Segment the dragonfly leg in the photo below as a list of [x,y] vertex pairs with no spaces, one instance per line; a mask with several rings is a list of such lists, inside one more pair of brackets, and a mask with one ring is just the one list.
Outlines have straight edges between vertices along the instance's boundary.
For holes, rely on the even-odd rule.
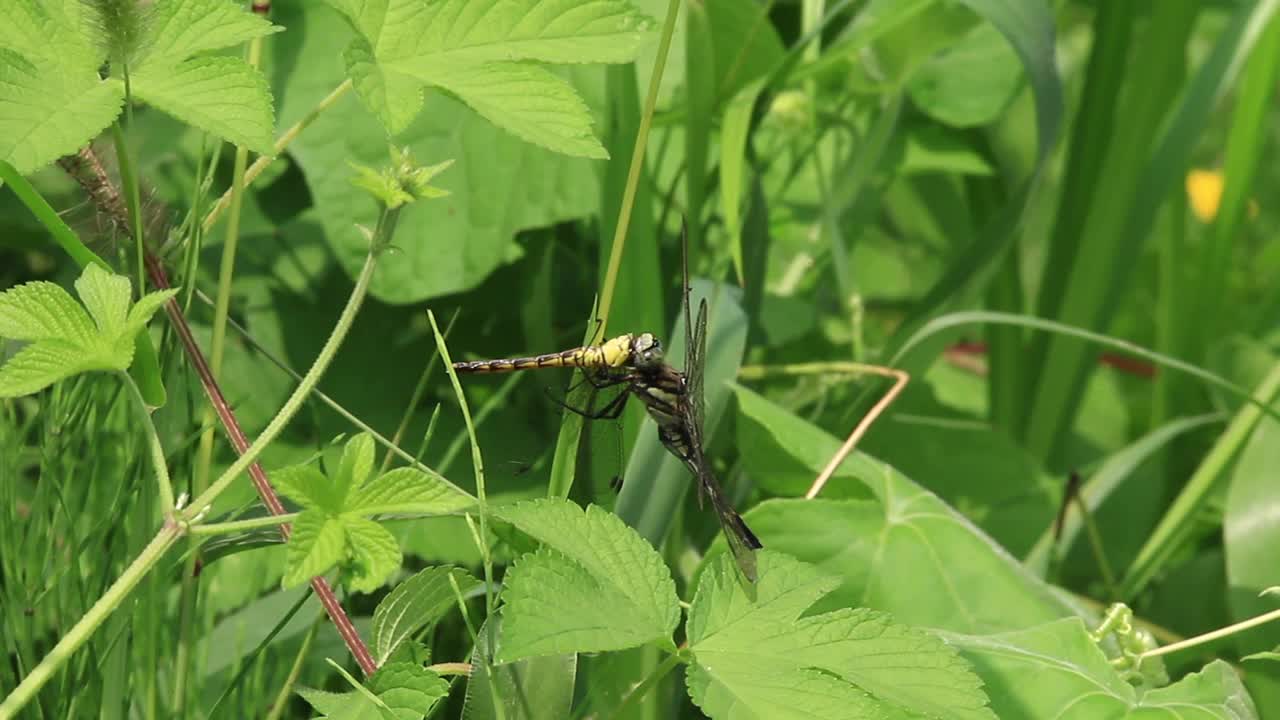
[[595,420],[602,419],[616,420],[623,411],[628,396],[626,391],[621,392],[618,396],[614,398],[603,408],[597,411],[584,410],[570,405],[557,398],[548,391],[548,396],[558,405],[564,409],[587,419]]

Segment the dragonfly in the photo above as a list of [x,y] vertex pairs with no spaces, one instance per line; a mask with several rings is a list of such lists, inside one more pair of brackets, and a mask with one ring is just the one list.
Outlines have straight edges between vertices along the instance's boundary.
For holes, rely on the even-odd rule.
[[703,390],[708,302],[702,298],[695,324],[691,312],[687,233],[682,230],[683,300],[686,334],[684,371],[677,370],[666,361],[661,342],[651,333],[623,334],[598,345],[588,345],[559,352],[526,357],[453,363],[455,371],[461,373],[498,373],[538,368],[571,367],[583,370],[585,380],[598,390],[622,385],[624,391],[599,410],[584,410],[561,403],[567,409],[590,419],[616,419],[622,412],[629,397],[637,397],[657,426],[660,441],[669,452],[681,461],[697,482],[700,507],[704,496],[710,500],[738,567],[750,582],[755,582],[757,575],[755,552],[762,544],[733,506],[721,487],[705,455],[704,444],[705,403]]

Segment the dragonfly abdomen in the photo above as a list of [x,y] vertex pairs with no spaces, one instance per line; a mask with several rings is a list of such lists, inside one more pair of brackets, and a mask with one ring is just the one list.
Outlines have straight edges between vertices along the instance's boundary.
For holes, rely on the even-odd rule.
[[572,367],[577,368],[614,368],[624,366],[631,356],[632,337],[629,333],[614,338],[599,346],[589,345],[558,352],[539,355],[506,359],[484,360],[453,363],[456,372],[477,374],[514,372],[527,369]]

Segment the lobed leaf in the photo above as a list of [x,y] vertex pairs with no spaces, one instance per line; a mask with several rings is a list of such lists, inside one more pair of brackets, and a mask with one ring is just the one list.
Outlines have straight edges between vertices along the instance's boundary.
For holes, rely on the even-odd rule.
[[84,371],[112,369],[108,364],[91,355],[87,355],[81,347],[62,340],[52,339],[38,341],[21,349],[0,368],[0,398],[17,397],[37,392],[60,380]]
[[[494,514],[546,545],[547,550],[522,558],[508,573],[504,595],[504,643],[498,654],[503,662],[537,654],[625,648],[660,640],[668,642],[679,620],[679,608],[672,577],[656,551],[612,513],[591,505],[585,512],[568,501],[546,499],[499,508]],[[582,612],[564,613],[563,607],[581,608]]]
[[[760,554],[760,573],[753,601],[741,588],[730,558],[722,556],[701,578],[689,617],[689,645],[698,669],[690,675],[689,690],[694,701],[714,716],[726,716],[737,706],[763,717],[774,717],[766,708],[786,706],[782,698],[805,694],[800,689],[819,684],[823,701],[856,703],[883,715],[896,710],[947,718],[993,718],[979,681],[956,651],[925,631],[893,623],[885,614],[866,609],[846,609],[800,618],[815,601],[836,587],[840,581],[784,555],[767,551]],[[829,680],[816,680],[814,670],[828,674]]]

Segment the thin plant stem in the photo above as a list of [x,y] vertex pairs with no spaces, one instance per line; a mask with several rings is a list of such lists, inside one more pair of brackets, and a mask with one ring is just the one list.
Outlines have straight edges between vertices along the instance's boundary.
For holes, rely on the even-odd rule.
[[[209,400],[215,409],[233,448],[238,454],[249,450],[250,443],[219,386],[213,379],[206,361],[176,300],[170,300],[165,306],[166,313]],[[368,675],[377,670],[371,654],[326,579],[318,576],[309,581],[311,586],[352,655]],[[254,462],[248,466],[248,474],[265,507],[273,514],[285,514],[285,509],[260,463]],[[167,289],[170,285],[162,266],[154,255],[148,255],[148,272],[156,288]],[[280,525],[281,535],[287,539],[290,526]]]
[[[400,448],[396,440],[387,438],[322,391],[317,389],[312,393],[314,397],[359,430],[370,435],[375,441],[389,452],[417,469],[437,474],[435,470],[421,462],[421,454],[415,456]],[[296,381],[302,381],[302,375],[292,368],[286,362],[256,340],[249,331],[232,318],[228,318],[228,325],[256,352]],[[442,477],[439,479],[458,492],[470,496],[465,490]],[[211,302],[204,294],[197,292],[202,301]]]
[[[185,513],[188,520],[205,509],[239,476],[284,429],[301,407],[327,369],[350,328],[367,292],[376,264],[376,254],[372,250],[367,256],[350,297],[331,334],[322,348],[312,366],[280,410],[263,431],[230,467],[201,494],[194,501]],[[385,226],[385,218],[396,210],[388,210],[383,213],[384,220],[379,222],[380,227]]]
[[653,115],[678,15],[680,4],[679,0],[669,0],[667,12],[643,111],[640,119],[627,179],[621,202],[608,264],[601,292],[598,316],[600,321],[592,344],[598,343],[604,336],[622,257],[641,172],[645,165],[646,148]]
[[895,368],[851,362],[823,362],[771,367],[767,366],[744,366],[738,371],[741,379],[759,379],[771,374],[789,375],[838,374],[873,374],[893,378],[894,384],[856,425],[844,444],[840,447],[817,477],[806,494],[805,499],[814,499],[874,422],[903,390],[910,378],[907,372]]
[[670,655],[661,663],[654,667],[648,676],[627,695],[615,710],[612,717],[616,719],[626,717],[626,712],[636,703],[643,699],[662,678],[678,665],[682,658],[681,654],[675,653]]
[[120,372],[119,375],[128,391],[141,419],[140,425],[145,435],[157,484],[162,516],[166,518],[175,510],[175,498],[162,444],[141,390],[127,372]]
[[288,513],[280,515],[272,515],[242,520],[219,523],[195,524],[190,527],[189,534],[193,536],[213,536],[282,525],[292,523],[299,513]]
[[0,720],[9,720],[30,701],[48,681],[94,633],[180,537],[184,533],[181,525],[169,522],[164,526],[111,586],[23,679],[0,704]]
[[1138,662],[1151,658],[1169,654],[1217,640],[1273,621],[1280,620],[1280,608],[1219,629],[1174,643],[1147,651],[1138,656]]
[[296,654],[288,676],[282,685],[270,710],[266,716],[266,720],[278,720],[286,709],[302,669],[310,655],[310,648],[322,621],[318,616],[316,621],[311,624]]
[[[486,620],[485,627],[487,638],[481,658],[485,669],[493,706],[500,720],[505,720],[505,710],[500,701],[493,675],[493,664],[491,656],[496,646],[496,632],[494,622],[496,615],[496,597],[494,593],[493,566],[492,555],[489,543],[487,498],[482,457],[475,433],[475,428],[461,384],[455,371],[444,339],[439,329],[433,312],[428,311],[428,316],[444,366],[457,397],[471,444],[473,465],[476,483],[480,530],[477,534],[472,527],[482,557],[485,580]],[[457,592],[456,582],[451,575],[450,580]]]
[[[274,144],[272,154],[259,157],[244,173],[244,187],[250,185],[303,130],[354,87],[351,80],[347,79],[336,88],[301,119],[282,134]],[[227,190],[213,206],[203,220],[204,230],[208,232],[231,203],[231,190]]]
[[[400,422],[391,438],[381,465],[381,472],[385,472],[389,469],[393,456],[392,447],[398,447],[414,415],[414,411],[424,395],[439,358],[439,352],[438,347],[432,354],[421,374],[419,380],[411,394]],[[461,310],[456,310],[445,329],[444,336],[446,341],[451,334]]]
[[[237,453],[249,451],[250,443],[218,384],[213,378],[207,362],[176,299],[172,299],[164,305],[166,314],[210,402],[215,408],[230,442]],[[125,229],[130,225],[118,192],[91,148],[85,147],[76,155],[63,158],[58,163],[80,183],[99,211]],[[325,578],[315,576],[310,583],[331,621],[353,656],[367,675],[377,670],[371,654]],[[248,465],[248,474],[264,505],[274,514],[283,514],[285,510],[260,463],[253,462]],[[149,253],[145,259],[147,272],[156,288],[163,290],[172,287],[159,257]],[[145,348],[149,348],[149,335],[140,332],[138,338],[146,341]],[[287,540],[289,526],[281,525],[281,533]]]

